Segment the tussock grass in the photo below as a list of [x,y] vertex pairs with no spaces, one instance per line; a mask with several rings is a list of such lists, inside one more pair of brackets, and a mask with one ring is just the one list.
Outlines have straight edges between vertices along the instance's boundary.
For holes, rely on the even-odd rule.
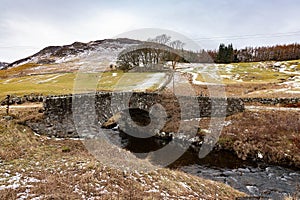
[[23,195],[29,198],[39,197],[43,199],[86,199],[90,198],[99,199],[191,199],[226,199],[230,200],[240,196],[245,196],[245,194],[237,191],[224,184],[206,180],[177,171],[173,171],[168,169],[159,169],[147,172],[128,171],[109,167],[94,158],[86,149],[81,141],[67,139],[63,140],[58,140],[44,136],[33,135],[35,134],[21,123],[29,118],[37,119],[40,117],[37,108],[22,109],[22,112],[16,110],[12,110],[13,120],[7,121],[1,117],[5,115],[4,111],[0,111],[1,122],[0,131],[0,138],[1,142],[0,151],[0,178],[0,186],[8,186],[12,184],[17,184],[16,188],[10,188],[0,189],[0,199],[15,199]]
[[[258,159],[258,153],[263,154],[263,160],[270,163],[278,164],[296,167],[300,168],[300,157],[299,153],[300,147],[300,113],[296,111],[275,111],[269,110],[267,111],[246,111],[226,118],[226,120],[231,122],[229,125],[223,128],[222,133],[219,140],[219,144],[224,148],[235,152],[241,159]],[[200,126],[205,128],[209,122],[209,120],[202,120]]]

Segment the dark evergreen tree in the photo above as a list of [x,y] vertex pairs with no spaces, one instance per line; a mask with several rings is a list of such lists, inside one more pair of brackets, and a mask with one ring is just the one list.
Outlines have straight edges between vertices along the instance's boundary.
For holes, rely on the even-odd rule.
[[234,58],[234,50],[232,44],[230,44],[227,46],[224,44],[220,44],[219,49],[217,55],[217,57],[216,62],[219,63],[229,63],[233,62]]

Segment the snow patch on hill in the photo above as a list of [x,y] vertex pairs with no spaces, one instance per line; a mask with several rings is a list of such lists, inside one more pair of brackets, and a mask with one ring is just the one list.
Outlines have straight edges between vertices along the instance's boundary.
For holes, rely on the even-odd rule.
[[36,70],[40,73],[60,72],[67,71],[72,71],[80,69],[87,70],[87,72],[103,71],[105,68],[109,67],[109,64],[116,62],[118,55],[124,50],[132,46],[140,44],[141,42],[136,40],[124,39],[110,39],[106,40],[98,41],[94,41],[87,43],[82,43],[76,42],[70,45],[60,46],[53,46],[47,47],[35,54],[26,58],[17,61],[7,66],[13,68],[29,63],[33,63],[34,64],[33,68],[30,68],[30,73],[34,74],[34,70]]
[[5,69],[7,67],[8,63],[2,62],[0,62],[0,70]]

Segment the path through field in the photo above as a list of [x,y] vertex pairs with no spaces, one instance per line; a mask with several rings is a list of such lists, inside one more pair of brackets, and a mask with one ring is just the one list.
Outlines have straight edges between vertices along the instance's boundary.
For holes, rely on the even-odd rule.
[[266,106],[245,106],[246,111],[247,110],[254,111],[272,110],[273,111],[300,111],[300,108],[284,107],[276,107],[272,106],[274,107]]
[[[10,104],[9,109],[16,109],[31,108],[42,108],[43,106],[43,104],[41,103],[35,103],[33,104],[29,104],[15,105],[11,105]],[[0,106],[0,109],[5,109],[8,107],[6,106]]]

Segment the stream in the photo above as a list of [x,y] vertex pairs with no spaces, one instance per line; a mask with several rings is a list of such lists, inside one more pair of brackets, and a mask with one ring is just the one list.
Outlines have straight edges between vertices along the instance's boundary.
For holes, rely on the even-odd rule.
[[[296,194],[300,195],[300,171],[292,169],[260,163],[256,163],[251,161],[243,161],[230,152],[224,151],[212,151],[204,159],[199,159],[197,149],[190,147],[180,158],[170,165],[168,167],[172,169],[178,169],[187,173],[208,179],[225,183],[238,190],[246,193],[250,196],[262,197],[259,199],[272,199],[279,200],[284,199],[285,196],[291,196]],[[140,138],[135,138],[122,132],[105,129],[104,131],[108,133],[109,139],[113,144],[126,149],[134,153],[147,153],[161,148],[169,142],[152,137],[144,139]]]

